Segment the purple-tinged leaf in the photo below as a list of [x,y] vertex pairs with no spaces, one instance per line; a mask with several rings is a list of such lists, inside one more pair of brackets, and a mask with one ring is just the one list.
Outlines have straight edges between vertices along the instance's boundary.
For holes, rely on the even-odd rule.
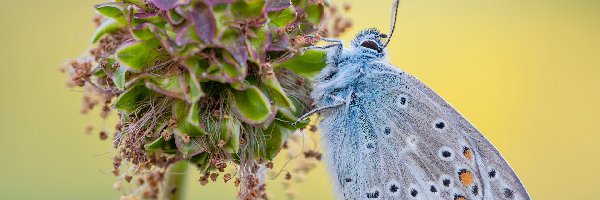
[[216,34],[216,20],[213,13],[211,8],[207,5],[203,3],[197,3],[194,8],[191,12],[191,21],[193,22],[196,32],[201,40],[206,43],[211,43]]
[[205,1],[208,5],[213,6],[217,4],[226,3],[233,3],[236,1],[234,0],[205,0]]
[[288,7],[292,4],[290,0],[267,0],[267,2],[266,11],[269,12],[282,10]]
[[188,38],[187,35],[189,33],[189,29],[191,25],[190,24],[186,24],[185,26],[180,29],[177,33],[175,43],[176,41],[176,45],[180,46],[188,42],[189,40],[186,39]]
[[145,13],[139,12],[141,13],[135,13],[134,16],[135,19],[141,19],[153,17],[158,15],[158,13],[157,12],[153,13]]
[[[237,61],[237,60],[233,54],[229,53],[224,53],[223,56],[223,61],[225,62],[221,62],[224,64],[222,69],[224,73],[226,79],[227,78],[229,83],[238,82],[240,82],[244,80],[247,74],[247,66],[246,61],[242,62]],[[231,51],[227,51],[225,52],[229,52]],[[247,54],[247,49],[246,52]]]
[[177,9],[169,10],[171,11],[167,12],[167,20],[172,24],[177,25],[181,24],[184,20],[184,19],[179,9],[175,8]]
[[241,65],[245,65],[248,58],[248,50],[246,45],[245,38],[238,30],[234,29],[230,29],[225,32],[221,38],[221,43],[231,54],[234,57],[235,61]]
[[251,59],[256,60],[262,60],[264,59],[266,54],[265,53],[266,48],[270,45],[271,41],[270,31],[267,25],[254,30],[250,30],[253,32],[254,37],[250,38],[246,41],[250,44],[248,44],[249,52]]
[[286,51],[290,49],[291,48],[291,44],[290,40],[286,34],[284,33],[279,33],[275,31],[272,31],[271,34],[272,39],[270,44],[267,49],[267,51]]
[[189,0],[150,0],[152,4],[153,4],[158,8],[161,10],[168,10],[178,6],[181,5],[189,3]]

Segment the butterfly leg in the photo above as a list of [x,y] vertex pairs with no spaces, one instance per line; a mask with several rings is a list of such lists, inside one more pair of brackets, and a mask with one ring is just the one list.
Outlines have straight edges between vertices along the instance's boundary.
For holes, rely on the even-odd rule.
[[332,43],[342,43],[343,41],[338,39],[330,38],[321,38],[321,40]]
[[[335,43],[343,43],[343,41],[338,39],[330,38],[321,38],[318,40],[322,40],[326,42]],[[307,37],[315,38],[317,36],[313,35],[307,35]]]
[[311,115],[317,112],[328,109],[337,107],[346,104],[345,102],[341,102],[336,104],[327,106],[319,107],[312,110],[298,118],[293,124],[292,122],[292,126],[294,126],[296,125],[305,118],[306,118]]
[[343,48],[343,44],[341,43],[332,43],[334,44],[330,44],[323,46],[311,46],[302,48],[302,52],[304,52],[308,50],[314,49],[318,49],[327,50],[331,48],[335,48],[335,53],[337,53],[341,54]]

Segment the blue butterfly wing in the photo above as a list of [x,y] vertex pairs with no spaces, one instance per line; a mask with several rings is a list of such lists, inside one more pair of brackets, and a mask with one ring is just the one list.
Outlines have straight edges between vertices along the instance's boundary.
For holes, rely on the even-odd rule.
[[525,199],[529,199],[527,192],[516,175],[500,154],[487,139],[460,114],[427,86],[412,76],[386,63],[380,62],[371,62],[367,67],[351,66],[338,72],[329,81],[318,76],[317,81],[321,97],[319,103],[331,103],[337,101],[345,101],[344,105],[323,112],[321,126],[325,148],[325,155],[330,171],[334,177],[334,184],[341,199]]

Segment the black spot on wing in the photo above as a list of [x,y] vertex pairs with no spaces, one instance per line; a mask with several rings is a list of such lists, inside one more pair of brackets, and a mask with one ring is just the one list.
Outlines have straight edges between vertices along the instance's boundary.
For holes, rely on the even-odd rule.
[[448,179],[444,179],[442,182],[444,186],[449,187],[451,183],[452,182]]
[[400,97],[399,103],[402,105],[405,105],[406,103],[406,97]]
[[391,133],[391,129],[389,127],[385,127],[384,132],[385,135],[389,135]]
[[445,161],[452,161],[454,156],[454,152],[451,148],[447,147],[444,146],[438,150],[438,158]]
[[437,119],[433,122],[432,126],[436,131],[441,132],[445,131],[447,128],[449,124],[448,124],[442,119]]
[[379,192],[377,191],[373,191],[375,192],[367,193],[366,192],[367,198],[378,198],[379,196]]
[[441,155],[445,158],[447,158],[451,156],[453,154],[451,152],[447,151],[442,151]]
[[437,192],[437,188],[433,185],[431,185],[430,190],[432,193],[436,193]]
[[443,122],[439,122],[435,124],[435,127],[438,129],[442,129],[446,127],[446,124]]
[[504,197],[508,199],[512,199],[514,198],[514,194],[513,190],[512,190],[508,188],[504,188],[503,191],[503,193],[502,193]]
[[496,177],[496,173],[495,169],[491,169],[488,173],[488,176],[491,178],[495,178]]
[[400,94],[397,100],[396,101],[397,106],[401,108],[407,108],[408,104],[408,100],[407,96],[403,95],[405,94]]
[[416,189],[412,189],[410,192],[410,194],[412,197],[416,197],[418,195],[418,191]]
[[399,187],[394,184],[393,183],[390,187],[390,192],[395,193],[398,191]]
[[472,192],[474,195],[478,195],[479,193],[479,187],[476,185],[475,184],[472,188]]

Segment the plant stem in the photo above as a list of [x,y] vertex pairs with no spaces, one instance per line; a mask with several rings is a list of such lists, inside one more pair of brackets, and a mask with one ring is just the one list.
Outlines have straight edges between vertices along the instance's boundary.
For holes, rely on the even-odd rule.
[[188,164],[184,159],[184,161],[180,161],[174,165],[170,167],[168,171],[165,175],[166,177],[165,182],[165,186],[163,191],[162,200],[183,200],[185,191],[186,171]]

